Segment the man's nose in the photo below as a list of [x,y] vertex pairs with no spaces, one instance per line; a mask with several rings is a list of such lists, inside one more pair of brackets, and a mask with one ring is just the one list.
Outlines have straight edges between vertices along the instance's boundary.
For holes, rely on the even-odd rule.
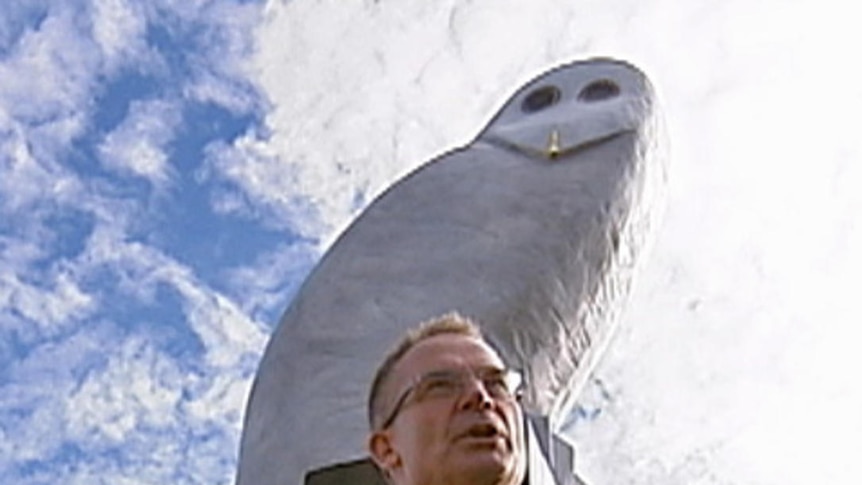
[[479,379],[473,378],[466,380],[462,397],[463,401],[462,404],[464,408],[468,408],[473,407],[481,409],[489,409],[493,407],[493,398]]

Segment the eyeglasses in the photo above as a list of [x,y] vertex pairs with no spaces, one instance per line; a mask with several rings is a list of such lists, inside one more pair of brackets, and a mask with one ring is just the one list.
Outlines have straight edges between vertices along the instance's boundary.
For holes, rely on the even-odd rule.
[[523,379],[521,373],[512,369],[485,368],[476,370],[460,369],[440,370],[427,373],[419,377],[401,393],[392,410],[379,428],[384,429],[390,426],[412,395],[415,402],[433,399],[451,398],[462,395],[474,379],[478,380],[482,385],[484,389],[491,397],[504,400],[513,400],[519,398],[522,390]]

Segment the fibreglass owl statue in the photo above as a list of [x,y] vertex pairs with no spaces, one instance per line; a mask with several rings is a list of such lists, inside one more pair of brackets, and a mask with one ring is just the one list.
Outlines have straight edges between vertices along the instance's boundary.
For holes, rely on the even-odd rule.
[[366,402],[373,373],[388,349],[410,328],[420,322],[453,310],[476,320],[509,365],[523,369],[528,385],[523,405],[528,412],[548,418],[552,432],[557,431],[611,335],[628,291],[635,264],[654,224],[656,203],[665,177],[665,161],[657,148],[654,92],[644,74],[628,63],[607,59],[593,59],[564,65],[546,72],[517,91],[472,143],[429,161],[382,193],[339,237],[312,272],[285,313],[266,350],[249,399],[242,439],[238,483],[242,485],[300,485],[309,470],[364,457],[367,432]]

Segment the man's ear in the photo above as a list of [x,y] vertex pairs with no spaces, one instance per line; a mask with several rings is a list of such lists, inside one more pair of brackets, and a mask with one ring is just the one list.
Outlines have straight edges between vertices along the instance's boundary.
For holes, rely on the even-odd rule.
[[368,441],[368,445],[370,456],[380,469],[389,474],[393,469],[400,465],[400,456],[393,446],[392,439],[390,435],[386,430],[372,432]]

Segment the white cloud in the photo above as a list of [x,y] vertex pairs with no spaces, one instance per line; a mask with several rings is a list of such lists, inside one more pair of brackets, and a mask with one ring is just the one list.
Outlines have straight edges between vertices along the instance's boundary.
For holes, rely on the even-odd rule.
[[64,397],[71,395],[77,384],[77,375],[99,361],[105,345],[111,343],[115,337],[109,329],[101,325],[94,324],[87,328],[76,331],[64,338],[46,342],[29,348],[23,356],[11,362],[4,362],[4,378],[0,386],[0,447],[4,452],[0,454],[0,476],[8,477],[15,466],[32,460],[39,461],[45,460],[59,452],[66,438],[65,411]]
[[72,115],[82,107],[81,102],[91,87],[98,63],[98,56],[93,53],[91,41],[79,33],[73,6],[53,8],[36,30],[25,31],[9,55],[0,66],[0,78],[5,79],[0,88],[0,102],[5,111],[14,119],[35,123],[42,123]]
[[[654,74],[667,96],[674,156],[668,217],[655,252],[624,320],[624,331],[597,371],[605,383],[612,383],[612,399],[601,419],[574,429],[587,477],[599,482],[628,477],[628,483],[808,483],[812,482],[849,483],[852,460],[842,447],[824,445],[856,440],[845,429],[859,428],[859,419],[848,410],[862,405],[862,397],[846,385],[847,369],[859,366],[845,342],[859,313],[846,303],[849,274],[859,274],[859,252],[844,243],[853,231],[847,214],[861,210],[860,200],[847,189],[862,182],[845,161],[861,155],[845,132],[860,104],[859,74],[830,59],[842,50],[842,21],[835,22],[820,36],[798,26],[821,21],[821,14],[832,9],[811,2],[787,5],[724,3],[707,16],[688,11],[690,27],[669,25],[663,30],[688,41]],[[824,90],[823,72],[840,82]]]
[[105,267],[110,268],[120,279],[119,288],[141,301],[152,302],[157,285],[164,284],[174,288],[183,298],[183,309],[189,325],[198,336],[205,348],[207,364],[221,368],[233,367],[239,364],[244,355],[260,353],[266,337],[262,332],[262,325],[251,320],[229,298],[210,288],[197,279],[192,270],[166,255],[157,249],[140,243],[126,241],[122,230],[103,225],[95,230],[81,259],[81,271],[93,271]]
[[[81,200],[81,182],[60,160],[71,152],[72,142],[87,128],[90,109],[89,101],[100,66],[98,51],[82,29],[76,6],[65,3],[50,6],[38,26],[23,30],[0,65],[0,115],[0,191],[0,209],[10,217],[18,217],[25,212],[41,217],[21,218],[14,229],[20,233],[32,233],[51,206],[75,204]],[[33,213],[35,207],[41,207],[38,214]]]
[[184,308],[189,323],[207,349],[206,360],[208,364],[217,368],[233,368],[240,364],[243,356],[252,353],[257,354],[261,352],[267,338],[260,325],[252,321],[229,299],[215,292],[207,291],[185,278],[173,278],[171,282],[186,297]]
[[99,147],[100,159],[105,167],[121,174],[129,174],[147,179],[157,188],[162,188],[170,182],[172,172],[166,150],[167,145],[174,139],[176,130],[181,120],[181,109],[174,103],[163,100],[151,100],[149,101],[133,101],[129,108],[128,115],[119,126],[106,136],[104,141]]
[[102,371],[90,372],[65,402],[65,412],[70,438],[96,449],[119,444],[127,440],[127,434],[142,426],[148,429],[167,429],[177,426],[177,407],[181,398],[182,376],[172,361],[138,338],[131,338],[117,343],[119,348],[107,349],[108,358]]
[[[10,197],[0,204],[0,213],[4,219],[5,230],[0,236],[0,301],[1,332],[10,332],[19,344],[31,344],[46,338],[57,337],[94,312],[98,304],[98,297],[82,288],[79,282],[80,274],[61,260],[51,261],[54,256],[53,246],[57,238],[49,218],[56,213],[39,199],[46,196],[56,197],[55,204],[67,203],[74,195],[74,181],[64,174],[56,175],[43,170],[32,159],[28,158],[22,162],[14,162],[19,170],[10,171],[5,182],[20,190],[10,189]],[[33,181],[46,181],[40,192]]]
[[[75,281],[73,276],[66,272],[57,272],[50,288],[38,286],[22,281],[13,275],[0,275],[0,301],[6,309],[3,313],[12,310],[25,320],[21,325],[32,326],[36,329],[24,328],[18,329],[22,336],[35,333],[40,337],[55,335],[69,325],[90,314],[96,306],[93,296],[81,290]],[[29,337],[24,341],[32,341]]]
[[[225,460],[225,452],[236,449],[241,415],[251,382],[248,370],[236,365],[202,373],[181,370],[182,364],[159,351],[143,338],[133,337],[107,346],[105,364],[90,372],[66,400],[65,413],[69,439],[87,453],[88,458],[78,463],[69,478],[87,483],[85,479],[97,472],[100,476],[135,477],[143,483],[162,483],[169,479],[185,483],[227,483],[232,472],[231,463]],[[104,455],[108,451],[121,454],[125,459],[121,462]]]
[[234,189],[215,193],[212,202],[214,212],[226,214],[234,213],[258,220],[265,225],[278,228],[290,227],[294,231],[305,236],[314,237],[322,231],[321,222],[314,205],[317,201],[306,199],[303,194],[289,190],[297,185],[296,166],[282,163],[266,142],[260,139],[256,133],[250,132],[238,138],[231,146],[218,141],[207,147],[205,165],[199,174],[199,179],[206,181],[227,181],[241,189],[240,195]]
[[237,430],[242,421],[241,416],[246,404],[246,399],[250,390],[252,380],[250,376],[242,378],[236,373],[231,372],[226,374],[215,376],[204,392],[191,401],[185,402],[183,406],[189,417],[204,423],[217,424],[222,430]]
[[186,97],[202,103],[212,103],[225,108],[235,113],[246,113],[253,110],[259,102],[255,93],[250,90],[249,86],[235,80],[227,78],[220,74],[205,71],[198,74],[186,90]]
[[205,59],[196,65],[196,73],[190,81],[187,93],[189,97],[204,102],[214,102],[236,113],[248,112],[261,107],[262,102],[253,82],[249,78],[253,68],[248,65],[254,46],[251,33],[261,20],[259,6],[255,4],[239,4],[225,1],[208,3],[198,14],[202,23],[207,26],[203,47]]
[[58,145],[68,142],[74,130],[54,130],[67,121],[77,126],[78,120],[77,116],[62,119],[54,123],[44,124],[34,128],[29,128],[6,116],[0,106],[0,173],[0,210],[10,214],[19,214],[45,198],[58,202],[66,202],[79,188],[77,179],[69,174],[67,170],[45,157]]
[[280,245],[272,251],[260,255],[253,264],[228,270],[225,277],[237,299],[243,312],[260,321],[268,321],[275,324],[291,298],[319,255],[317,247],[311,243],[298,243]]
[[131,63],[146,52],[146,42],[147,18],[138,4],[124,0],[98,0],[93,3],[92,23],[93,37],[102,52],[102,61],[109,72],[114,71],[118,65]]

